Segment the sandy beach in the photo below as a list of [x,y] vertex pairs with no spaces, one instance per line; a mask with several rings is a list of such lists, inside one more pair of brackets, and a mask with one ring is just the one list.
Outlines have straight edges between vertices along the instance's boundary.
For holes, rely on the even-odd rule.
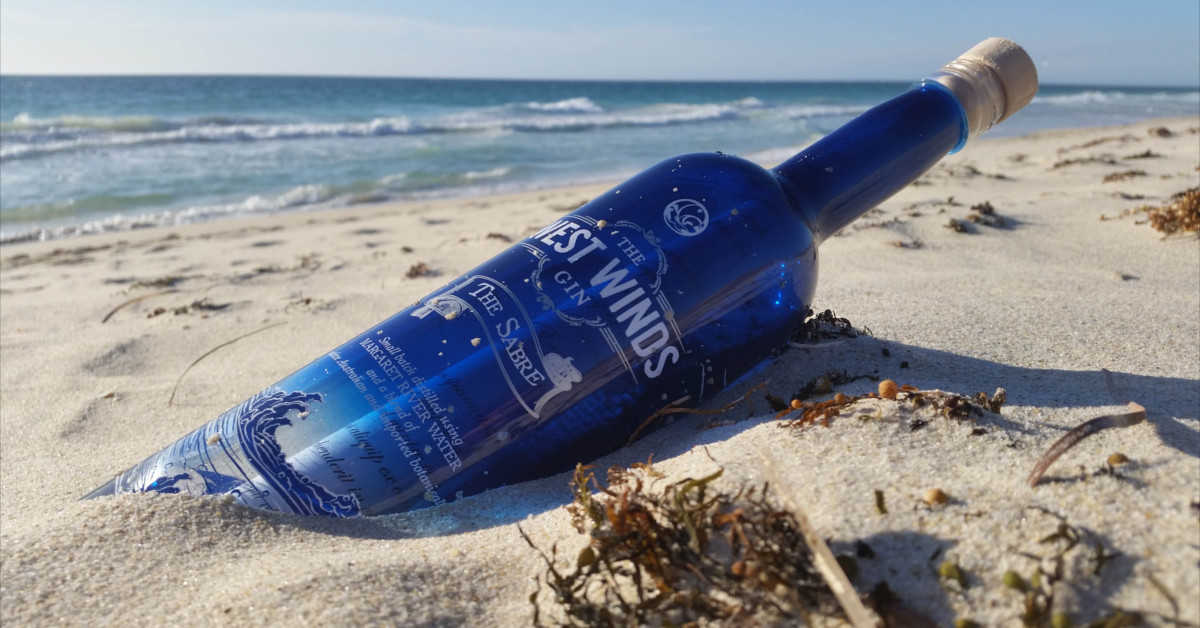
[[[944,627],[966,618],[985,626],[1020,626],[1024,596],[1003,584],[1008,570],[1028,576],[1064,543],[1044,540],[1066,525],[1081,542],[1063,553],[1053,606],[1080,625],[1134,611],[1151,625],[1200,624],[1200,251],[1195,234],[1164,237],[1131,208],[1167,205],[1173,195],[1200,185],[1200,118],[1170,118],[1117,127],[1045,131],[1027,137],[978,140],[821,246],[821,270],[814,308],[831,310],[865,333],[791,349],[761,373],[703,406],[720,409],[765,382],[765,393],[786,400],[826,372],[865,377],[832,386],[814,400],[875,392],[879,380],[970,397],[1005,389],[1004,406],[957,419],[905,396],[848,403],[826,426],[789,424],[759,391],[721,415],[687,416],[594,463],[600,470],[650,459],[663,484],[725,470],[714,486],[728,492],[764,483],[771,465],[785,482],[772,487],[804,511],[837,555],[856,555],[855,589],[864,596],[884,581],[905,607]],[[106,234],[0,247],[0,622],[7,626],[80,625],[526,626],[538,619],[550,625],[565,618],[546,582],[546,565],[519,530],[569,571],[588,540],[571,525],[569,474],[516,485],[419,512],[354,520],[328,520],[249,510],[222,499],[147,494],[79,501],[78,496],[610,187],[595,185],[480,198],[366,206]],[[1033,489],[1025,481],[1043,452],[1070,429],[1100,415],[1126,412],[1127,400],[1145,407],[1144,423],[1097,433],[1064,454]],[[926,503],[931,489],[941,489],[946,503]],[[945,577],[946,562],[959,567],[962,577]]]

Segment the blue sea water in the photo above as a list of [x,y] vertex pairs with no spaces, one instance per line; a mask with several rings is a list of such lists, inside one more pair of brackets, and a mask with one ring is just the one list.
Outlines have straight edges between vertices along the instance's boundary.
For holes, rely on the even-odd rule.
[[[397,200],[475,195],[619,179],[677,153],[720,150],[773,164],[870,107],[901,93],[909,84],[881,82],[623,82],[211,76],[68,77],[2,76],[0,80],[0,243],[267,213]],[[1047,128],[1120,124],[1152,117],[1200,114],[1200,92],[1195,89],[1044,85],[1033,103],[988,135],[1016,135]]]

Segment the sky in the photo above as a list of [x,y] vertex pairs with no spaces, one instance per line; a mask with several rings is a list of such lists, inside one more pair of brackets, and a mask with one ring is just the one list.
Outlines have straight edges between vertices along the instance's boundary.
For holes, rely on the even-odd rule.
[[773,80],[916,80],[986,37],[1003,36],[1019,42],[1036,61],[1042,84],[1200,86],[1200,0],[1012,0],[986,3],[876,0],[822,1],[609,0],[592,2],[393,1],[326,2],[307,0],[234,1],[110,0],[102,2],[51,0],[3,0],[0,4],[0,74],[259,74],[552,79]]

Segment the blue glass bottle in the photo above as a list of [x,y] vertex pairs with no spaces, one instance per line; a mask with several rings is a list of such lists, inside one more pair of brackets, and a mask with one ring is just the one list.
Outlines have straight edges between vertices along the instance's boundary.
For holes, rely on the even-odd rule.
[[296,513],[347,516],[383,514],[436,505],[503,485],[563,471],[619,448],[649,415],[669,404],[697,405],[775,356],[801,323],[816,286],[817,244],[918,177],[944,156],[1029,102],[1037,79],[1026,54],[1010,42],[990,40],[901,95],[866,112],[771,171],[722,153],[689,154],[667,159],[605,193],[205,425],[88,495],[146,491],[229,494],[245,505]]

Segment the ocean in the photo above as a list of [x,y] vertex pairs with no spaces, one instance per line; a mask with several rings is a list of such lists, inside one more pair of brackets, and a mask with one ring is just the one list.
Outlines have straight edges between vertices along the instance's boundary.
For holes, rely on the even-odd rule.
[[[0,75],[0,244],[249,215],[404,200],[480,195],[620,179],[677,153],[719,150],[773,165],[870,107],[904,91],[908,82],[625,82],[225,76],[54,77]],[[1200,115],[1200,92],[1195,89],[1049,85],[1021,112],[989,132],[988,136],[1019,135],[1039,129],[1120,124],[1160,116]]]

